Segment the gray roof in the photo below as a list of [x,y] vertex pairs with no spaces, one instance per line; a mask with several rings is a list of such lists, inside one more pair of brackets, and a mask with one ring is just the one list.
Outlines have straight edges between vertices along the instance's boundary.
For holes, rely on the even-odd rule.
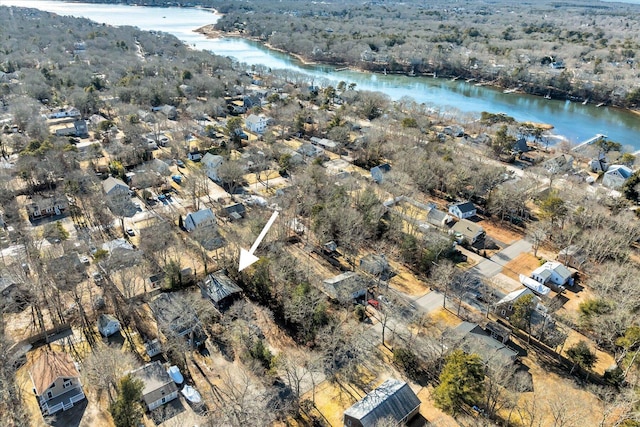
[[148,405],[159,400],[164,396],[166,396],[178,390],[177,387],[171,378],[162,366],[159,361],[155,361],[133,371],[130,373],[135,377],[143,381],[144,385],[142,392],[143,401]]
[[451,230],[455,232],[459,233],[465,237],[472,239],[473,238],[480,233],[484,231],[482,226],[472,222],[465,219],[462,219],[453,226]]
[[462,347],[464,351],[479,354],[485,360],[491,359],[496,354],[509,359],[514,359],[519,355],[516,351],[494,338],[477,324],[468,322],[463,322],[453,330],[453,334],[462,340]]
[[195,226],[197,226],[202,223],[208,221],[213,218],[215,220],[215,215],[210,208],[205,208],[207,209],[202,209],[194,213],[190,212],[188,213],[186,218],[191,218]]
[[332,298],[344,302],[352,299],[356,296],[354,295],[367,290],[367,284],[361,276],[355,272],[346,272],[323,281],[323,287],[326,293]]
[[521,288],[523,289],[518,289],[504,296],[501,300],[496,303],[496,305],[501,305],[507,303],[512,303],[520,299],[520,298],[530,294],[535,296],[532,291],[528,288]]
[[223,212],[228,215],[231,215],[232,213],[236,213],[242,216],[244,216],[246,212],[246,208],[245,207],[242,203],[236,203],[223,207]]
[[379,275],[389,270],[390,266],[388,261],[383,254],[369,254],[360,259],[360,267],[368,273],[375,275]]
[[101,330],[108,326],[110,322],[117,322],[119,325],[119,321],[113,316],[108,314],[101,314],[98,319],[98,325]]
[[373,427],[378,421],[387,417],[391,417],[397,422],[399,422],[416,409],[421,403],[419,399],[406,382],[395,379],[388,379],[382,384],[344,412],[344,416],[349,416],[359,420],[363,426],[368,427],[369,426]]
[[107,195],[111,193],[114,189],[121,188],[124,190],[129,190],[129,186],[121,180],[110,176],[105,180],[102,183],[103,188],[105,192]]
[[445,212],[437,209],[437,208],[433,208],[428,211],[427,216],[427,221],[432,224],[437,225],[441,225],[442,223],[446,218],[448,214]]
[[231,279],[227,276],[223,270],[220,270],[213,273],[209,274],[204,282],[204,287],[209,297],[216,303],[218,303],[228,297],[241,293],[242,289]]

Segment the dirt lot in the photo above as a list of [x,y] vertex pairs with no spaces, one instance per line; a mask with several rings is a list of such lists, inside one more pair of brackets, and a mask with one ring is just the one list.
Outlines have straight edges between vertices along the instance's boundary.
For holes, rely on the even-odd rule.
[[[599,419],[602,415],[601,408],[597,399],[594,395],[586,391],[575,388],[572,380],[564,378],[542,366],[542,362],[531,352],[523,361],[532,377],[534,390],[521,396],[518,407],[522,409],[531,409],[537,414],[536,419],[540,421],[530,424],[550,426],[555,424],[552,418],[552,412],[560,413],[569,419],[580,419],[579,425],[588,426],[599,425]],[[517,410],[512,415],[512,421],[517,422],[521,421]],[[502,414],[506,419],[508,415],[505,410]],[[521,425],[529,425],[529,423],[521,423]],[[520,413],[527,413],[521,409]],[[536,401],[535,408],[532,402]]]
[[540,266],[540,260],[529,253],[523,253],[505,265],[503,269],[503,274],[519,282],[519,274],[527,275],[525,276],[530,277],[531,272]]
[[590,290],[580,285],[576,285],[578,286],[570,287],[563,293],[562,297],[566,300],[561,309],[557,313],[564,317],[568,317],[576,321],[578,321],[579,312],[578,311],[580,304],[586,300],[595,298],[595,294]]
[[581,340],[582,340],[588,343],[592,350],[595,350],[597,357],[596,363],[592,369],[595,372],[601,375],[605,372],[605,370],[611,367],[615,364],[614,358],[610,355],[597,349],[590,339],[578,332],[573,330],[569,330],[567,339],[564,345],[562,352],[563,356],[567,356],[567,350]]
[[[341,426],[343,423],[343,412],[363,396],[356,395],[351,389],[344,388],[341,384],[335,384],[329,381],[325,381],[316,387],[315,401],[317,410],[330,426]],[[304,398],[310,398],[312,393],[308,393]]]
[[440,427],[458,427],[459,425],[454,418],[434,406],[431,396],[433,389],[430,385],[429,387],[423,387],[417,394],[418,398],[421,400],[420,413],[425,419],[434,425]]
[[509,228],[505,225],[499,224],[501,223],[490,220],[484,219],[479,223],[484,229],[489,237],[493,238],[495,240],[509,245],[518,240],[522,239],[524,236],[520,233],[513,229]]
[[431,290],[426,283],[420,280],[410,271],[402,265],[394,261],[389,260],[389,263],[392,269],[396,274],[389,282],[392,288],[412,296],[422,296]]

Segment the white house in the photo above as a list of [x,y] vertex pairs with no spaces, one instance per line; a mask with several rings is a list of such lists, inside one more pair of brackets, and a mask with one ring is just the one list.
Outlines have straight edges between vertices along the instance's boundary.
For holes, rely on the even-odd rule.
[[131,375],[141,380],[144,385],[142,392],[142,397],[149,411],[153,410],[164,404],[177,398],[178,394],[178,389],[176,385],[159,361],[155,361],[133,371],[131,371]]
[[207,209],[202,209],[194,213],[189,212],[186,217],[184,222],[184,226],[186,230],[190,232],[198,229],[202,229],[206,227],[214,226],[217,224],[215,215],[210,208],[205,208]]
[[47,116],[48,119],[56,119],[74,117],[80,117],[81,115],[80,111],[74,107],[63,107],[50,112]]
[[269,118],[262,116],[258,116],[254,114],[250,114],[245,120],[245,124],[246,128],[252,132],[257,133],[263,133],[266,129],[268,124]]
[[531,278],[545,285],[550,283],[558,286],[562,286],[567,284],[572,285],[573,283],[572,274],[567,267],[558,262],[553,262],[549,261],[542,265],[532,272]]
[[614,189],[621,188],[629,178],[633,175],[633,171],[628,167],[624,165],[611,165],[604,174],[602,182],[604,186]]
[[454,204],[449,207],[449,213],[457,218],[462,219],[466,219],[475,216],[477,213],[476,207],[472,203],[467,201],[468,202],[461,202]]
[[223,157],[219,155],[214,155],[210,153],[206,153],[202,158],[201,161],[204,167],[206,173],[209,178],[215,182],[219,182],[218,170],[224,161]]
[[98,319],[98,327],[99,331],[103,336],[108,337],[116,333],[120,330],[120,322],[114,317],[110,315],[106,314],[101,314]]
[[39,402],[39,406],[44,414],[49,415],[53,414],[61,410],[67,410],[73,407],[75,403],[79,402],[85,398],[79,376],[79,372],[70,356],[66,353],[47,351],[42,352],[39,357],[35,360],[29,372],[32,381],[34,386],[34,391]]

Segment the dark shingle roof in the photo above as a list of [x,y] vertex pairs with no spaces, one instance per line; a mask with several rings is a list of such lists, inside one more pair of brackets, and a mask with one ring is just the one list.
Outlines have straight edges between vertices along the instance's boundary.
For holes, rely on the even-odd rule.
[[463,213],[466,213],[471,212],[476,210],[476,209],[473,203],[466,201],[468,202],[463,202],[454,204],[454,206],[457,206],[459,210]]
[[405,381],[394,379],[389,379],[362,399],[346,410],[344,414],[359,420],[363,426],[373,426],[380,420],[387,417],[391,417],[398,422],[402,420],[421,404],[421,402]]
[[225,274],[223,270],[220,270],[216,272],[209,274],[204,283],[205,288],[207,293],[212,300],[217,303],[230,296],[240,293],[242,290],[236,283]]

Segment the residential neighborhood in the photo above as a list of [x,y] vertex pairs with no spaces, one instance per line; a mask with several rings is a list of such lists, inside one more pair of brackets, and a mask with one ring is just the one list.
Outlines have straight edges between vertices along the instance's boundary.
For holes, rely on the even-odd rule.
[[[32,52],[41,62],[24,62],[22,72],[7,72],[6,93],[0,91],[0,181],[0,289],[3,326],[1,330],[0,412],[12,416],[7,426],[374,426],[634,426],[637,421],[638,336],[637,313],[640,228],[635,157],[602,136],[583,146],[550,145],[526,123],[500,114],[449,115],[405,99],[397,101],[343,82],[334,84],[261,67],[249,67],[176,42],[173,36],[126,27],[105,27],[83,20],[12,8],[21,27],[36,19],[65,44]],[[23,93],[21,87],[37,78],[48,96]],[[67,66],[77,71],[85,86],[72,86]],[[54,66],[44,61],[53,49],[63,59]],[[107,67],[100,59],[106,52],[117,62]],[[0,52],[0,69],[9,66]],[[242,266],[246,252],[254,262]],[[497,153],[496,141],[509,147]]]

